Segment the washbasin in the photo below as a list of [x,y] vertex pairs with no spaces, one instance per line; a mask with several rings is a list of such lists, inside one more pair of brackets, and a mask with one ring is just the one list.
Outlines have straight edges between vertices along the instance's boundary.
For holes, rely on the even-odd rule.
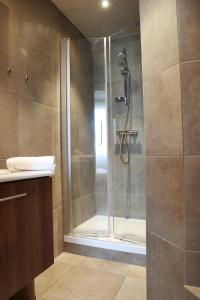
[[11,172],[7,169],[0,169],[0,177],[2,175],[6,175],[10,173]]

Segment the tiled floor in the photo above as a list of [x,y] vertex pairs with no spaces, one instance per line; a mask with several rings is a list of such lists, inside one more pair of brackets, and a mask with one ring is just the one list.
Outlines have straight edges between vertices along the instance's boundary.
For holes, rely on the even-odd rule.
[[[114,224],[114,233],[115,235],[124,239],[127,240],[137,243],[145,245],[146,241],[146,220],[136,219],[130,219],[115,217],[110,217],[110,225],[111,227],[113,222]],[[108,217],[106,216],[95,215],[95,216],[89,219],[83,223],[73,229],[73,235],[88,236],[96,236],[94,235],[104,236],[108,234]]]
[[109,300],[115,299],[118,300],[146,300],[145,282],[146,280],[145,268],[126,264],[75,255],[67,253],[64,253],[55,260],[55,264],[38,277],[35,281],[37,300]]

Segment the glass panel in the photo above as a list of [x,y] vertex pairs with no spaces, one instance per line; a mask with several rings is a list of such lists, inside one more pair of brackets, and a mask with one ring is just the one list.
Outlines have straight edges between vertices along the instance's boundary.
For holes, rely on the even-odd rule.
[[71,54],[70,58],[71,62],[71,109],[70,113],[71,123],[71,153],[72,159],[71,163],[72,175],[72,213],[71,217],[72,221],[72,234],[79,236],[105,236],[109,235],[108,216],[107,189],[107,125],[106,86],[105,82],[106,76],[106,62],[105,39],[94,39],[89,41],[84,39],[71,40]]
[[145,244],[146,223],[145,192],[145,166],[144,151],[143,108],[142,85],[141,57],[140,34],[131,34],[125,35],[125,33],[111,37],[110,53],[111,59],[111,81],[112,91],[111,104],[112,108],[111,112],[111,116],[113,127],[113,133],[112,137],[113,149],[111,156],[112,162],[113,207],[112,212],[114,220],[114,237],[137,243]]

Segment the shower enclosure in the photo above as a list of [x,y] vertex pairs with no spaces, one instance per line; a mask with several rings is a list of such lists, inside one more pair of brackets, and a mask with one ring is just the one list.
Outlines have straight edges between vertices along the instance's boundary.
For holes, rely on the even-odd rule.
[[110,241],[118,243],[138,245],[145,248],[146,231],[145,163],[144,152],[142,83],[140,33],[127,34],[123,31],[107,38],[88,39],[66,39],[61,41],[61,85],[62,127],[63,191],[65,198],[65,232],[66,238],[75,237],[101,241]]

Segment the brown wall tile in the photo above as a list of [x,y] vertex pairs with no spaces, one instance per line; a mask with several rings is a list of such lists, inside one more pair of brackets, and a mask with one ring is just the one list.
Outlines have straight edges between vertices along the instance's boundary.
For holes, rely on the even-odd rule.
[[148,232],[148,238],[147,271],[147,300],[183,300],[184,286],[184,255],[183,251],[178,248],[174,245],[155,236]]
[[0,120],[1,124],[0,129],[0,159],[7,158],[9,157],[18,155],[18,103],[19,99],[17,96],[3,92],[0,91]]
[[184,210],[183,187],[183,157],[147,157],[146,175],[147,177],[147,227],[149,231],[179,246],[184,246]]
[[143,75],[143,80],[151,79],[159,74],[163,71],[177,64],[179,60],[178,47],[177,25],[176,6],[176,1],[172,0],[140,0],[141,28],[142,55]]
[[145,149],[147,155],[181,155],[183,151],[182,132],[182,118],[181,105],[180,82],[180,77],[179,66],[177,65],[172,68],[162,73],[156,78],[144,82],[143,90],[144,98],[144,113],[145,135]]
[[198,252],[186,251],[185,256],[185,284],[195,286],[199,286],[200,288],[200,252]]
[[55,150],[54,146],[55,138],[55,110],[49,106],[38,103],[34,101],[26,100],[21,99],[19,103],[19,151],[20,155],[24,155],[28,156],[35,155],[55,155]]
[[200,166],[200,156],[185,156],[184,161],[184,170],[185,202],[185,246],[187,250],[193,250],[200,251],[200,207],[199,203],[200,195],[200,186],[199,182]]
[[184,141],[184,153],[188,155],[200,155],[200,117],[199,119],[200,111],[200,60],[192,62],[181,63],[180,72],[181,70],[181,81],[182,103],[183,119]]
[[180,60],[183,61],[198,59],[200,58],[200,29],[199,31],[200,25],[200,4],[199,0],[177,0],[177,10],[178,20],[179,42],[179,46]]

